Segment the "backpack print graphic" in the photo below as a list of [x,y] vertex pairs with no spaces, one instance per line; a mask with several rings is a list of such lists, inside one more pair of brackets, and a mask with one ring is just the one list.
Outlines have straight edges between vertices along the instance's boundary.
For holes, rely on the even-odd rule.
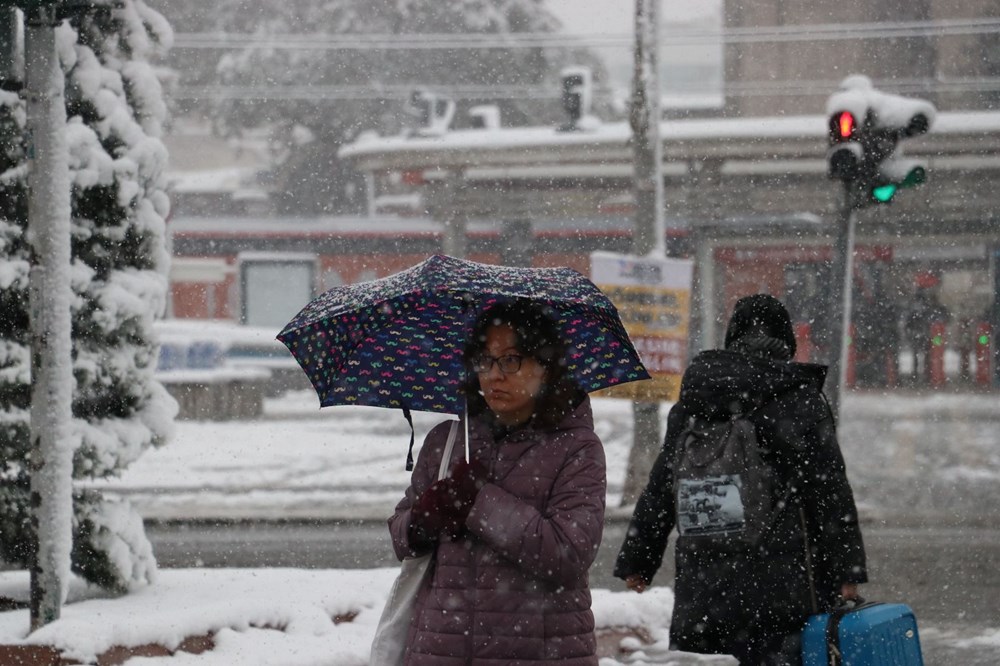
[[674,463],[674,483],[676,506],[676,523],[680,540],[698,543],[701,547],[750,548],[760,545],[774,519],[772,471],[762,461],[755,427],[746,414],[739,414],[728,420],[720,421],[694,420],[680,436]]

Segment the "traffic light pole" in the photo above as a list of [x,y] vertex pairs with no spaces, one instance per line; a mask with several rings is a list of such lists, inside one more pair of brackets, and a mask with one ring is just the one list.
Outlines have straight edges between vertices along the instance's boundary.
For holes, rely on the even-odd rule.
[[839,420],[842,393],[845,387],[851,339],[850,323],[852,295],[854,236],[857,211],[865,206],[890,203],[898,189],[922,184],[926,178],[926,165],[919,160],[905,159],[896,151],[900,139],[912,138],[928,131],[937,111],[930,102],[885,93],[874,88],[869,78],[855,75],[847,77],[837,92],[826,101],[829,124],[829,147],[827,157],[830,177],[843,182],[843,197],[835,230],[831,268],[829,313],[832,337],[827,382],[827,392],[835,419]]
[[852,307],[853,257],[858,192],[854,181],[845,181],[842,201],[839,207],[837,224],[833,241],[833,253],[831,265],[831,288],[829,308],[831,325],[831,350],[826,391],[835,420],[838,424],[842,392],[845,385],[850,339],[850,320]]

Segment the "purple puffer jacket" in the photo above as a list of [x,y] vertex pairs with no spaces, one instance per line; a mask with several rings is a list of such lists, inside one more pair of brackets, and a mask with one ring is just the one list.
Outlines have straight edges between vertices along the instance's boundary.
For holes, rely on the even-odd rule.
[[[519,429],[495,442],[484,416],[470,420],[472,457],[491,469],[490,481],[480,492],[466,522],[466,531],[454,541],[443,536],[437,548],[432,583],[419,593],[414,621],[409,631],[407,666],[532,666],[555,663],[565,666],[597,666],[596,645],[588,573],[602,539],[606,489],[606,467],[602,443],[594,432],[589,397],[551,430]],[[423,553],[412,550],[408,537],[411,504],[435,479],[450,424],[446,422],[435,426],[424,441],[408,490],[388,523],[397,557]],[[464,456],[460,435],[452,457],[456,462]]]

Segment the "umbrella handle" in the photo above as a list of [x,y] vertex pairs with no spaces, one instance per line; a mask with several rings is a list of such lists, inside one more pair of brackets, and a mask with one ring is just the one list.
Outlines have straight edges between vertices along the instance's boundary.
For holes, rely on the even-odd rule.
[[471,463],[471,455],[469,437],[469,423],[468,402],[466,399],[465,408],[464,429],[465,451],[465,456],[466,462]]
[[415,432],[411,412],[407,406],[402,407],[403,414],[411,429],[411,434],[405,467],[406,471],[412,471],[414,468],[413,450],[415,442]]

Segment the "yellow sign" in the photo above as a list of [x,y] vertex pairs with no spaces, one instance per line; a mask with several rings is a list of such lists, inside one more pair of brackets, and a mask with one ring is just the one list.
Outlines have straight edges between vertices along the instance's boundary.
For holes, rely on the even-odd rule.
[[676,401],[679,396],[680,383],[687,361],[687,354],[693,262],[689,260],[630,256],[596,251],[591,256],[591,278],[608,296],[618,310],[624,326],[652,379],[640,382],[634,382],[599,392],[598,396],[624,398],[640,401]]

